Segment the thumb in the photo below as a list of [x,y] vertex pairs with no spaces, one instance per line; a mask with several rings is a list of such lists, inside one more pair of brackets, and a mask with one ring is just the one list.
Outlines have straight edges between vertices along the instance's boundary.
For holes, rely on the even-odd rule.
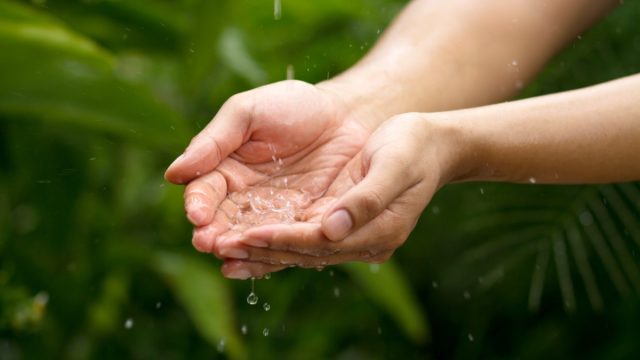
[[394,161],[392,157],[380,154],[377,161],[373,159],[366,175],[362,181],[357,184],[338,199],[337,203],[333,206],[331,211],[327,212],[322,221],[322,230],[326,237],[333,241],[341,240],[372,220],[380,214],[412,184],[413,178],[402,166],[400,161]]
[[165,179],[173,183],[179,184],[186,183],[199,176],[213,170],[230,154],[242,145],[249,127],[251,116],[251,104],[245,100],[247,96],[235,95],[224,104],[213,119],[198,135],[194,137],[184,153],[177,158],[168,168],[165,173]]

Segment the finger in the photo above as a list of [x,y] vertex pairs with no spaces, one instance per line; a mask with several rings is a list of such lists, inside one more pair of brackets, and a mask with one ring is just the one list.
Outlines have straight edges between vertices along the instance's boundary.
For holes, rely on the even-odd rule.
[[272,265],[264,263],[233,260],[226,260],[222,266],[221,270],[224,276],[231,279],[236,279],[245,280],[251,278],[261,278],[268,274],[280,271],[288,267],[287,266],[279,265]]
[[320,224],[303,222],[305,223],[285,224],[277,224],[265,225],[248,229],[243,234],[242,242],[247,245],[258,248],[268,248],[273,250],[288,251],[292,251],[301,254],[321,256],[336,253],[338,250],[335,244],[327,240],[320,228]]
[[361,252],[365,250],[373,254],[389,249],[382,244],[375,241],[376,237],[372,239],[360,239],[356,241],[333,242],[328,240],[320,228],[320,224],[304,223],[297,223],[290,225],[267,225],[249,229],[242,234],[243,236],[238,238],[238,241],[249,247],[267,249],[274,251],[288,252],[318,258],[327,257],[341,253],[348,254]]
[[219,222],[214,222],[204,226],[198,227],[193,229],[193,235],[191,238],[191,242],[194,248],[199,251],[204,253],[208,253],[213,252],[215,242],[218,236],[225,233],[229,227]]
[[185,209],[187,217],[194,226],[203,226],[209,224],[213,221],[214,215],[218,206],[225,199],[227,191],[227,185],[224,177],[219,172],[214,171],[189,183],[186,188],[184,197]]
[[322,222],[322,230],[328,239],[335,241],[343,240],[347,236],[366,224],[380,214],[395,199],[399,196],[408,188],[414,185],[414,180],[410,170],[412,164],[403,164],[400,157],[395,157],[388,154],[380,155],[372,159],[366,175],[361,181],[339,198],[328,213],[324,215]]
[[251,104],[241,95],[235,95],[225,103],[213,119],[198,135],[194,137],[184,153],[177,158],[169,167],[165,173],[165,177],[168,181],[179,184],[185,183],[202,174],[210,172],[224,159],[231,153],[240,147],[247,137],[251,114]]
[[296,266],[304,268],[321,268],[326,266],[339,264],[354,261],[379,262],[386,259],[385,255],[391,251],[389,250],[358,249],[349,252],[335,251],[328,255],[308,254],[304,254],[293,251],[284,251],[248,246],[243,242],[241,235],[227,240],[221,247],[220,252],[227,255],[223,260],[240,260],[248,262],[262,263],[279,266]]
[[196,228],[192,241],[195,248],[202,252],[215,253],[219,236],[220,238],[229,237],[229,231],[233,229],[235,225],[232,220],[232,217],[238,210],[237,206],[232,202],[224,199],[215,213],[214,218],[211,224],[200,228]]

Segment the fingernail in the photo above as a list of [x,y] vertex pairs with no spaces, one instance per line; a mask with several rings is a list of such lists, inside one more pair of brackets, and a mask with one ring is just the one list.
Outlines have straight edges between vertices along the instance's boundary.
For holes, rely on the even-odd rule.
[[207,215],[204,210],[204,206],[190,206],[188,208],[186,216],[191,223],[197,226],[198,226],[204,223]]
[[177,163],[181,162],[185,155],[184,153],[178,157],[170,164],[168,168],[170,168],[174,167]]
[[248,270],[242,269],[237,269],[226,274],[227,277],[233,279],[238,279],[243,280],[247,279],[251,277],[251,275]]
[[244,259],[248,258],[248,252],[242,249],[232,248],[228,248],[226,249],[221,249],[220,251],[220,255],[227,258],[240,259]]
[[351,218],[349,214],[346,210],[342,209],[337,211],[330,215],[326,222],[325,231],[325,235],[330,239],[335,241],[343,239],[347,234],[353,225]]

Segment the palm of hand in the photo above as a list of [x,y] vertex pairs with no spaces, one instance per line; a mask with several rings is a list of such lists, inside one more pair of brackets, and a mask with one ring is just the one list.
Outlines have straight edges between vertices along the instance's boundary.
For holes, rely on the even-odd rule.
[[[267,224],[289,223],[319,219],[322,210],[328,203],[327,190],[347,163],[360,151],[369,134],[363,125],[356,121],[346,120],[344,113],[334,99],[314,86],[299,82],[286,82],[257,89],[269,92],[267,96],[256,96],[251,106],[250,125],[247,141],[222,161],[215,171],[224,177],[227,195],[219,204],[212,222],[197,229],[194,238],[194,243],[200,250],[216,252],[216,247],[249,228]],[[196,189],[199,185],[200,179],[196,179],[188,186]]]

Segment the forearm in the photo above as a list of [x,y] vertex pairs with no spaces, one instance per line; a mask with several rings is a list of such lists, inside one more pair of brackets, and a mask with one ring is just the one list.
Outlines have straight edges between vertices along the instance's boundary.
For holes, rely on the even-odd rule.
[[640,74],[588,88],[530,99],[472,109],[426,115],[449,130],[450,147],[454,155],[452,162],[454,170],[447,175],[453,181],[478,180],[505,181],[540,183],[598,183],[640,180]]
[[320,85],[336,92],[358,113],[368,119],[373,127],[393,115],[410,111],[431,112],[482,105],[501,101],[512,97],[534,76],[551,56],[610,9],[616,1],[567,0],[555,1],[519,0],[515,1],[499,0],[457,0],[447,1],[415,0],[408,5],[389,28],[369,54],[348,71]]

